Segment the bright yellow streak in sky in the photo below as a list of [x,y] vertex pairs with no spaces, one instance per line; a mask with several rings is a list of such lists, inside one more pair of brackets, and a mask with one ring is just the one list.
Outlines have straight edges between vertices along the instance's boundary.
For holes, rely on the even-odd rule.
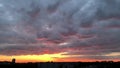
[[[14,57],[16,60],[16,62],[20,63],[33,62],[46,62],[50,61],[57,62],[67,62],[65,61],[69,62],[73,61],[71,62],[76,61],[78,61],[76,62],[81,61],[88,62],[88,61],[92,62],[90,61],[98,61],[100,60],[85,58],[70,58],[72,57],[76,57],[77,55],[62,55],[66,53],[65,52],[63,53],[54,54],[50,54],[36,55],[24,55],[14,56],[10,56],[0,55],[0,61],[11,61]],[[114,56],[119,56],[120,54],[119,52],[115,52],[117,53],[112,53],[104,55],[105,56],[111,56],[116,57]],[[115,59],[117,60],[113,60],[116,61],[120,60],[120,59]],[[80,56],[81,56],[83,55],[78,55]]]
[[114,56],[112,57],[116,56],[120,56],[120,52],[114,52],[104,55],[107,56]]
[[15,58],[17,62],[42,62],[55,61],[57,57],[58,58],[63,58],[67,56],[61,55],[64,53],[59,53],[57,54],[50,54],[36,55],[27,55],[13,56],[4,56],[0,55],[0,61],[11,61],[13,57],[14,58]]

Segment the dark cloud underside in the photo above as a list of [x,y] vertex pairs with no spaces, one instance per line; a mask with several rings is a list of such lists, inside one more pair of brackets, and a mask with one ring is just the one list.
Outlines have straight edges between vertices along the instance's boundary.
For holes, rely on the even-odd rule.
[[[120,37],[119,39],[120,31],[120,0],[0,0],[0,54],[3,55],[17,55],[38,54],[42,54],[46,53],[50,54],[54,53],[67,52],[66,56],[67,55],[84,55],[87,57],[91,58],[91,56],[95,56],[96,59],[102,57],[100,58],[106,57],[105,55],[111,53],[120,53],[120,46],[119,48],[120,42]],[[96,56],[97,55],[102,55],[100,56]],[[107,58],[109,58],[109,56],[107,56]]]

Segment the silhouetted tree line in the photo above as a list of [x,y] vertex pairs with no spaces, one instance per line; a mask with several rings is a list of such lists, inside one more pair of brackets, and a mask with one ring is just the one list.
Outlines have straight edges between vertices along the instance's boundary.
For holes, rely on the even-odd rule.
[[0,68],[120,68],[120,62],[108,62],[104,61],[106,62],[49,62],[43,63],[45,62],[35,63],[20,63],[6,62],[0,62]]

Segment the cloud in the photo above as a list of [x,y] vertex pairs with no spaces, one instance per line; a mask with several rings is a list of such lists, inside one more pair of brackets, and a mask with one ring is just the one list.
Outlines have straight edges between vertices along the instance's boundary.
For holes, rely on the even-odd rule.
[[[116,0],[87,0],[37,0],[33,1],[33,0],[5,0],[1,0],[0,3],[0,49],[1,53],[0,54],[8,55],[12,55],[33,54],[37,54],[52,53],[67,52],[73,55],[75,54],[80,55],[78,54],[87,55],[101,55],[113,52],[120,52],[119,41],[120,41],[119,37],[120,33],[120,23],[119,25],[120,19],[119,21],[120,15],[120,11],[119,7],[120,1]],[[12,46],[10,45],[15,44],[17,45]],[[33,45],[31,47],[31,44],[35,44]],[[63,43],[67,43],[68,44],[63,44]],[[39,44],[40,46],[37,45]],[[44,51],[46,50],[47,52]],[[53,52],[56,51],[58,52]],[[10,52],[9,54],[7,53]]]
[[[54,46],[55,47],[48,46],[41,44],[1,44],[1,46],[0,50],[2,55],[9,55],[7,56],[14,55],[36,55],[49,54],[53,54],[62,52],[64,50],[59,50],[59,48]],[[8,52],[9,52],[9,53],[8,54]]]

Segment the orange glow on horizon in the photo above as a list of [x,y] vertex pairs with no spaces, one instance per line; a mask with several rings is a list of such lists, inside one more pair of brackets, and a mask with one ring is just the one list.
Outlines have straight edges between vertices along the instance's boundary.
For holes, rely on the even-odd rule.
[[16,62],[20,63],[18,62],[22,63],[20,62],[45,62],[52,61],[56,61],[56,58],[60,58],[67,57],[61,54],[63,53],[59,53],[57,54],[50,54],[36,55],[27,55],[13,56],[6,56],[0,55],[1,59],[0,57],[0,61],[11,61],[12,58],[15,58],[16,60]]
[[[62,55],[63,53],[58,53],[58,54],[43,54],[43,55],[20,55],[20,56],[3,56],[3,55],[0,55],[0,61],[11,61],[12,60],[12,58],[15,58],[17,63],[27,63],[27,62],[48,62],[48,61],[53,61],[53,62],[95,62],[95,61],[105,61],[105,60],[96,60],[96,59],[89,59],[89,58],[70,58],[71,56],[65,56],[65,55]],[[117,62],[117,61],[120,61],[120,59],[115,59],[115,60],[112,60],[112,61]],[[108,62],[109,60],[107,60]],[[111,60],[110,61],[111,61]]]

